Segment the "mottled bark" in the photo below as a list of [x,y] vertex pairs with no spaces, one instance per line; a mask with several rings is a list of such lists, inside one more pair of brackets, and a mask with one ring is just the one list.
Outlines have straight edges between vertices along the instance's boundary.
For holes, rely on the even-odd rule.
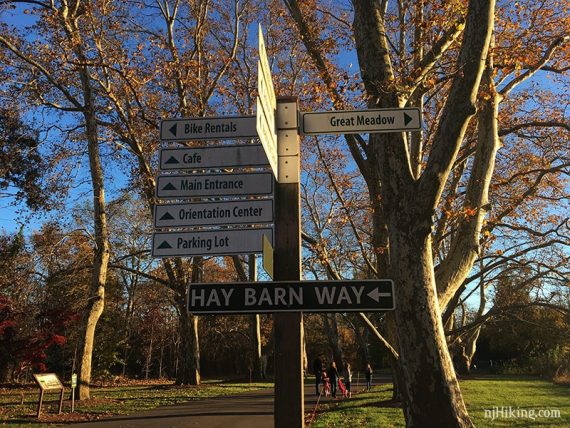
[[[399,374],[402,378],[398,383],[401,389],[407,426],[467,427],[472,426],[462,398],[446,343],[437,296],[433,262],[431,236],[434,212],[463,138],[469,119],[475,112],[475,100],[488,48],[493,21],[493,2],[475,0],[470,2],[463,41],[457,65],[462,71],[454,77],[425,169],[418,180],[416,161],[412,161],[404,134],[371,134],[370,139],[369,159],[375,162],[379,195],[374,195],[375,188],[370,188],[372,201],[381,198],[387,230],[390,256],[388,273],[395,282],[396,307],[395,318],[399,342]],[[354,29],[360,68],[371,108],[401,106],[401,95],[394,80],[385,29],[383,11],[372,0],[354,0],[355,13]]]
[[90,172],[93,192],[93,213],[95,246],[93,256],[93,263],[88,303],[85,309],[83,337],[79,351],[79,400],[90,399],[90,390],[89,385],[91,380],[92,358],[96,326],[105,306],[105,289],[108,265],[110,254],[108,235],[108,228],[105,207],[104,178],[99,147],[99,137],[96,113],[95,95],[88,66],[87,56],[84,49],[78,22],[81,16],[79,1],[74,9],[69,9],[64,1],[58,11],[59,19],[75,54],[79,62],[78,70],[83,100],[82,111],[85,124]]

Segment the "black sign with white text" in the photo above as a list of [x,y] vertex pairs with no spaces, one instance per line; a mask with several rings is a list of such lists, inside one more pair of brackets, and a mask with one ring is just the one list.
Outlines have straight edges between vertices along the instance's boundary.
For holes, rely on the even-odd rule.
[[365,312],[393,310],[395,306],[392,280],[383,279],[381,280],[310,281],[286,281],[242,283],[207,283],[191,284],[188,291],[188,311],[194,314],[262,313],[285,312]]

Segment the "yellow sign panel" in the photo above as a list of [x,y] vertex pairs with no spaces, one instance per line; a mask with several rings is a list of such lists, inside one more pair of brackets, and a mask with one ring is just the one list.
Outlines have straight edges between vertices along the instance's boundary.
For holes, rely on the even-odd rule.
[[267,274],[273,279],[273,271],[274,251],[270,241],[269,240],[266,235],[263,235],[262,253],[262,257],[263,267]]

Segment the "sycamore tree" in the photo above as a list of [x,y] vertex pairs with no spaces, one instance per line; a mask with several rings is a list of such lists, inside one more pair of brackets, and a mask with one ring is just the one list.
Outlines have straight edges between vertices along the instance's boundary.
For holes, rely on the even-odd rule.
[[[105,287],[109,257],[108,229],[105,208],[104,173],[100,145],[102,137],[98,122],[100,106],[96,99],[96,85],[94,79],[94,62],[92,41],[84,36],[85,31],[91,29],[93,11],[91,3],[78,1],[68,2],[34,1],[30,2],[6,1],[1,4],[2,20],[0,31],[0,52],[4,65],[12,71],[10,79],[3,86],[4,94],[14,97],[14,102],[26,103],[65,119],[54,126],[62,130],[63,138],[72,143],[68,149],[87,152],[89,178],[92,190],[94,242],[92,253],[91,286],[85,308],[84,331],[79,352],[79,399],[89,398],[89,386],[91,375],[91,363],[96,325],[103,311],[105,300]],[[31,14],[31,19],[23,24],[22,17]],[[61,156],[69,156],[69,152]]]
[[[567,5],[559,2],[531,6],[483,1],[458,2],[354,1],[328,6],[322,2],[284,1],[321,83],[314,89],[327,91],[330,107],[338,109],[418,106],[424,113],[423,133],[392,133],[345,137],[347,146],[366,183],[372,209],[372,244],[375,249],[375,272],[395,280],[397,308],[394,312],[398,379],[407,425],[472,426],[463,402],[446,343],[442,312],[457,304],[477,260],[493,244],[487,241],[507,230],[521,232],[525,227],[519,219],[525,205],[544,205],[545,201],[567,203],[567,175],[568,171],[567,120],[552,98],[542,109],[536,108],[541,91],[528,92],[528,98],[516,91],[538,73],[551,72],[561,79],[567,66]],[[341,62],[335,62],[335,42],[327,25],[331,17],[352,36],[352,46],[358,57],[361,100],[347,97],[346,72]],[[552,216],[556,232],[550,234],[551,244],[567,245],[567,239],[556,239],[556,233],[567,234],[567,221]],[[516,173],[505,168],[495,172],[507,158],[518,169]],[[536,237],[546,231],[538,227],[527,232]],[[536,138],[520,137],[527,132]],[[512,247],[512,256],[521,255]],[[494,197],[498,207],[489,204]],[[503,154],[496,155],[503,144]]]

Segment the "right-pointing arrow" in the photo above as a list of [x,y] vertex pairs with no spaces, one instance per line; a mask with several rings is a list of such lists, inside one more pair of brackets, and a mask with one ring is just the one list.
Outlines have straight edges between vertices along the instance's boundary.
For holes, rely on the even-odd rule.
[[379,292],[378,288],[375,288],[375,289],[367,294],[367,295],[378,303],[381,296],[382,297],[391,297],[391,293],[383,293]]
[[404,111],[403,115],[404,113],[404,125],[406,126],[414,119],[406,113]]

